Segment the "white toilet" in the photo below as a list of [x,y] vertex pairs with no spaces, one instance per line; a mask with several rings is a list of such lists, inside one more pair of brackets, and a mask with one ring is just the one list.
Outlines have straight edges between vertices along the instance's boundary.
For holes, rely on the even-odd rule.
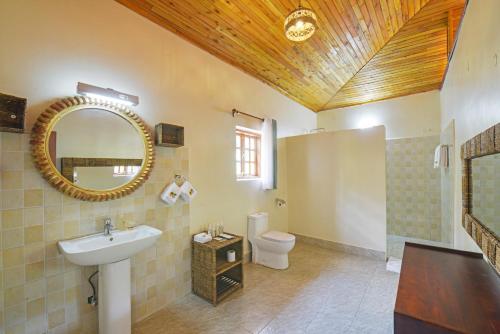
[[248,239],[252,246],[252,262],[276,269],[284,269],[288,268],[288,254],[293,248],[295,244],[295,236],[291,234],[277,231],[268,231],[268,214],[263,212],[255,213],[248,216]]

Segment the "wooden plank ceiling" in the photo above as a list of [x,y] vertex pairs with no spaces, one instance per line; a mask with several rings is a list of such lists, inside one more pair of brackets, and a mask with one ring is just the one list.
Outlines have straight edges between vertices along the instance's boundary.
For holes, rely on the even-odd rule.
[[449,53],[465,4],[466,0],[315,0],[303,1],[303,5],[313,9],[317,13],[319,29],[312,38],[302,43],[295,43],[286,39],[283,30],[283,23],[287,14],[297,7],[298,1],[290,0],[116,0],[130,9],[190,41],[196,45],[268,84],[282,93],[314,111],[343,107],[432,90],[440,88],[445,74]]

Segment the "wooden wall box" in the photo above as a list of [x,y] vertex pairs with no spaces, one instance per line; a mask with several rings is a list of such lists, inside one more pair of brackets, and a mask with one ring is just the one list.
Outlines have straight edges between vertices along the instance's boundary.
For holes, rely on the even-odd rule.
[[0,93],[0,131],[7,132],[24,132],[24,128],[25,112],[27,100],[26,99],[8,95]]
[[179,147],[184,146],[184,127],[170,124],[161,123],[156,125],[155,130],[155,141],[157,146],[172,147]]

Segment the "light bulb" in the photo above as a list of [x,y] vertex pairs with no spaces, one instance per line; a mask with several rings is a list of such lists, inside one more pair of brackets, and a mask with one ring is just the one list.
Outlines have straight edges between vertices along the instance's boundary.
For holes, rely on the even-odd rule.
[[116,98],[110,97],[103,95],[92,93],[84,93],[85,96],[93,98],[105,100],[128,106],[134,106],[134,103],[130,101]]

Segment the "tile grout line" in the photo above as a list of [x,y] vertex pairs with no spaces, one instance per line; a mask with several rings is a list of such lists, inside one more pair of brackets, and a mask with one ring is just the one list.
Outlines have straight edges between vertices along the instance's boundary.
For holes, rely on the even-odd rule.
[[374,269],[374,272],[373,272],[369,281],[369,285],[368,283],[365,289],[364,288],[363,296],[361,299],[356,311],[354,314],[353,318],[347,327],[347,328],[351,328],[354,321],[359,313],[360,308],[366,298],[367,292],[373,281],[375,276],[374,274],[375,274],[376,269]]
[[[326,307],[326,303],[323,303],[321,306],[321,310],[318,312],[317,313],[313,319],[311,319],[311,320],[305,328],[305,332],[306,334],[309,327],[310,327],[315,320],[317,320],[321,312],[322,313]],[[332,287],[334,283],[332,282],[331,281],[328,287],[329,288],[331,288]]]

